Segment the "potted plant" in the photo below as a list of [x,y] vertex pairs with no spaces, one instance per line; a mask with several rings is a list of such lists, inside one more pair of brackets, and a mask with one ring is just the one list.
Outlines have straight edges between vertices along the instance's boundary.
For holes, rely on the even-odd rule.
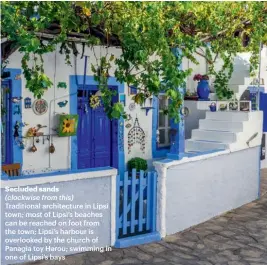
[[198,100],[198,95],[197,97],[196,92],[192,92],[188,90],[187,89],[184,96],[184,100],[194,100],[194,101]]
[[147,161],[144,159],[137,157],[133,158],[128,161],[128,168],[130,175],[132,171],[132,169],[136,169],[137,175],[138,177],[140,173],[140,170],[146,171],[147,169]]
[[196,74],[193,79],[194,81],[198,81],[197,92],[198,96],[200,100],[209,100],[210,89],[209,86],[208,79],[209,81],[209,76],[207,75]]
[[[147,169],[147,161],[144,159],[138,157],[134,157],[136,158],[133,158],[128,161],[128,165],[129,175],[132,176],[132,169],[136,169],[136,178],[139,179],[140,174],[140,170],[146,171]],[[132,190],[132,186],[128,186],[128,197],[131,197]],[[145,188],[144,191],[144,199],[148,198],[147,197],[147,188]],[[136,188],[135,188],[138,193],[139,190],[139,185],[136,185]]]

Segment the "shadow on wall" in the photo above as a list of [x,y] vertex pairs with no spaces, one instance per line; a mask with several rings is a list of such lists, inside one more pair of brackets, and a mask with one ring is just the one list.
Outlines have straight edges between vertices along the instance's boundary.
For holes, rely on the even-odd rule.
[[237,55],[234,60],[234,71],[233,71],[231,79],[229,80],[229,84],[236,84],[240,85],[244,84],[244,81],[245,77],[249,77],[250,75],[250,62],[249,62],[251,54],[249,53],[243,53]]

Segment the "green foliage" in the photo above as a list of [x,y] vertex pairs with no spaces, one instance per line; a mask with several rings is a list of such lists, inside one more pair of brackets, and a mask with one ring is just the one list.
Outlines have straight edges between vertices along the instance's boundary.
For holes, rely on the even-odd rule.
[[141,170],[146,171],[147,169],[147,161],[141,158],[137,157],[133,158],[128,161],[128,169],[130,172],[135,168],[138,173]]
[[215,79],[214,84],[215,92],[219,100],[227,100],[232,98],[235,92],[230,89],[228,84],[233,72],[233,63],[232,56],[229,52],[227,55],[223,54],[221,55],[223,59],[224,63],[222,67],[217,73],[214,69],[214,65],[210,65],[209,69],[210,73],[214,75]]
[[214,86],[216,94],[218,98],[218,99],[222,100],[223,99],[231,99],[234,93],[233,91],[229,89],[228,84],[229,79],[226,73],[222,71],[219,71],[219,72],[215,74],[216,80],[215,78]]
[[[125,117],[123,106],[119,103],[112,105],[112,97],[115,93],[107,88],[110,67],[115,67],[115,76],[118,81],[137,87],[138,92],[134,99],[137,103],[142,104],[144,100],[152,95],[156,96],[163,90],[171,100],[166,113],[179,122],[179,112],[182,102],[182,97],[177,88],[184,86],[184,81],[190,74],[191,70],[182,70],[178,68],[185,57],[194,63],[198,63],[193,54],[200,49],[206,49],[206,53],[201,54],[208,60],[210,70],[209,74],[215,75],[217,84],[226,84],[230,77],[233,58],[237,52],[248,51],[252,52],[251,64],[253,72],[257,66],[259,57],[259,42],[267,43],[266,2],[262,1],[252,2],[244,2],[226,1],[222,2],[162,1],[149,2],[127,1],[101,2],[82,1],[78,2],[70,1],[20,1],[16,2],[6,1],[1,5],[2,21],[1,35],[19,46],[19,51],[23,53],[22,66],[26,81],[26,87],[37,97],[41,97],[48,88],[52,86],[52,81],[44,74],[42,55],[49,52],[55,51],[57,44],[61,47],[60,52],[65,55],[66,63],[70,64],[71,53],[76,53],[72,40],[68,39],[68,33],[82,34],[85,45],[91,46],[103,44],[109,46],[112,40],[116,39],[123,51],[119,59],[109,54],[103,55],[97,61],[97,65],[91,65],[96,80],[99,84],[106,113],[111,118]],[[45,43],[39,35],[53,24],[60,24],[60,29],[53,39],[46,38]],[[214,72],[214,64],[217,58],[221,58],[225,63],[223,69]],[[217,91],[222,96],[230,96],[225,86]],[[244,40],[249,39],[248,45],[244,47]],[[177,53],[175,48],[179,48],[182,53]],[[99,29],[98,35],[92,33]]]

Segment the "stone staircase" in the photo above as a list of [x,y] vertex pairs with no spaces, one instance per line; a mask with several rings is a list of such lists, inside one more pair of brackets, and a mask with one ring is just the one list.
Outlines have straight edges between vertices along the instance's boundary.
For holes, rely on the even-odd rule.
[[185,141],[185,151],[188,153],[202,153],[228,149],[233,151],[255,146],[261,144],[262,130],[262,120],[263,116],[261,111],[246,112],[238,111],[219,111],[215,112],[207,111],[205,119],[199,119],[199,128],[192,130],[192,138]]

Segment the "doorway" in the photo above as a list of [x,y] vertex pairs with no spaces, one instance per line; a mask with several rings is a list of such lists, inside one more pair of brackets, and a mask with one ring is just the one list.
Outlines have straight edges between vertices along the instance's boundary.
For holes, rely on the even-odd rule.
[[[79,116],[77,139],[78,152],[77,155],[77,163],[78,169],[105,167],[109,166],[118,168],[118,124],[117,120],[111,120],[107,117],[102,104],[98,107],[94,109],[90,107],[90,97],[98,92],[97,86],[87,85],[87,86],[78,88],[77,99],[77,112]],[[118,101],[117,92],[112,101],[114,103]],[[108,87],[111,89],[117,90],[117,87]]]

